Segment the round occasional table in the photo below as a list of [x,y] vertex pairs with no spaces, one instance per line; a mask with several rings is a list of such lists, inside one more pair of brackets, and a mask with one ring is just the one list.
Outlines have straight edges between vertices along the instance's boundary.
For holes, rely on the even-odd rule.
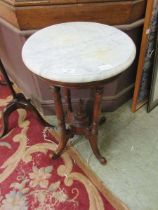
[[[28,69],[43,79],[52,87],[53,91],[55,110],[58,121],[58,126],[60,133],[60,142],[56,151],[54,152],[53,157],[56,158],[61,154],[65,147],[69,138],[76,134],[83,135],[89,140],[92,149],[96,157],[102,164],[106,163],[105,158],[101,156],[97,144],[97,137],[102,95],[104,90],[103,86],[107,80],[119,74],[127,69],[132,63],[135,57],[136,51],[135,45],[129,36],[114,27],[102,24],[91,22],[66,22],[68,23],[57,24],[40,30],[32,35],[24,44],[22,52],[22,57],[24,62]],[[71,102],[71,89],[74,88],[80,89],[90,87],[94,89],[94,96],[93,107],[91,116],[87,116],[83,107],[83,101],[79,99],[79,107],[76,113],[74,112]],[[64,96],[66,104],[66,115],[64,112],[61,96],[61,88],[64,88]],[[68,129],[66,127],[66,121],[70,125]]]

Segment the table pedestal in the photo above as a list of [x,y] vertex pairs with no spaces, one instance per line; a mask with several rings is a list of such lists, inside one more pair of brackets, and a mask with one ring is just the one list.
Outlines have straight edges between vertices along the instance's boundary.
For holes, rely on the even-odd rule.
[[[103,92],[103,87],[94,87],[95,91],[93,107],[91,114],[87,115],[83,107],[83,102],[80,98],[79,106],[78,109],[76,113],[74,112],[73,111],[71,103],[71,96],[70,89],[66,88],[64,90],[66,106],[66,116],[64,115],[64,111],[62,102],[61,98],[60,87],[54,86],[53,88],[54,92],[54,96],[55,110],[58,122],[58,126],[60,134],[60,141],[57,149],[54,153],[53,155],[53,159],[59,157],[66,146],[68,140],[74,136],[75,134],[79,135],[83,135],[88,139],[94,154],[101,164],[105,164],[106,162],[105,158],[101,156],[97,144],[98,127],[99,123],[104,121],[102,118],[100,122],[100,117],[101,103]],[[66,122],[70,125],[70,129],[66,129]]]
[[[24,95],[21,93],[16,93],[13,88],[12,85],[12,83],[9,78],[1,61],[0,59],[0,69],[2,73],[3,77],[5,80],[6,84],[10,90],[13,97],[13,99],[6,107],[2,112],[2,130],[0,134],[0,138],[7,134],[8,130],[8,122],[10,114],[14,111],[19,108],[27,109],[27,110],[31,111],[36,114],[36,115],[40,121],[44,126],[53,127],[55,127],[49,124],[49,123],[45,121],[36,109],[31,103],[29,99],[26,99]],[[1,83],[0,85],[2,85]],[[4,85],[4,82],[3,83]]]

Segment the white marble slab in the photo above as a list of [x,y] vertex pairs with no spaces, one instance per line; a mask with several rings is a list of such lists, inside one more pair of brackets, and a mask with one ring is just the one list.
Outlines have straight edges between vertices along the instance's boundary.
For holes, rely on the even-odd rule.
[[45,78],[56,81],[72,83],[80,83],[97,81],[109,78],[118,74],[127,69],[131,64],[135,58],[136,50],[135,46],[130,37],[123,32],[113,27],[107,25],[91,22],[70,22],[50,26],[35,33],[25,42],[22,52],[22,57],[25,64],[32,72]]

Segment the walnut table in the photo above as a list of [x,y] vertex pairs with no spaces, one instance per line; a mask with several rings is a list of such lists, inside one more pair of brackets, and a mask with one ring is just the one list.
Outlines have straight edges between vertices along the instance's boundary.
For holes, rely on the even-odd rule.
[[[134,44],[130,37],[123,32],[111,26],[90,22],[69,22],[50,26],[38,31],[29,38],[25,43],[22,52],[22,57],[24,62],[28,69],[46,81],[52,87],[53,91],[56,115],[58,120],[58,125],[60,132],[60,142],[57,151],[54,152],[54,158],[58,157],[64,149],[69,138],[76,134],[84,135],[89,141],[96,158],[104,165],[106,162],[105,158],[101,156],[97,144],[97,138],[99,117],[101,106],[101,101],[103,93],[103,84],[109,79],[119,74],[128,68],[132,63],[135,57],[136,49]],[[94,88],[94,98],[92,114],[89,119],[83,109],[83,101],[80,100],[78,111],[75,113],[71,104],[71,89],[74,88],[80,89],[88,87],[86,88]],[[64,94],[67,105],[66,115],[65,116],[61,97],[61,88],[64,88]],[[70,126],[66,130],[66,120]]]

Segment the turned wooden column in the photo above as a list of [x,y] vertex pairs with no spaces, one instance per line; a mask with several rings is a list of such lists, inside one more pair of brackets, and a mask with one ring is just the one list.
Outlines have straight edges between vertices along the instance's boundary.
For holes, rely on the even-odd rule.
[[100,153],[97,145],[98,129],[100,117],[101,109],[101,103],[104,90],[104,87],[96,87],[95,90],[94,104],[93,109],[93,114],[91,126],[91,129],[88,136],[86,137],[88,138],[92,149],[94,153],[97,158],[102,164],[106,164],[106,161],[104,157],[102,157]]
[[58,125],[58,130],[60,135],[60,139],[59,144],[57,149],[54,153],[53,158],[54,159],[60,156],[61,153],[65,147],[68,140],[68,136],[66,134],[66,128],[64,112],[61,98],[60,87],[58,87],[54,86],[53,89],[53,94],[55,106],[55,111],[57,119]]

